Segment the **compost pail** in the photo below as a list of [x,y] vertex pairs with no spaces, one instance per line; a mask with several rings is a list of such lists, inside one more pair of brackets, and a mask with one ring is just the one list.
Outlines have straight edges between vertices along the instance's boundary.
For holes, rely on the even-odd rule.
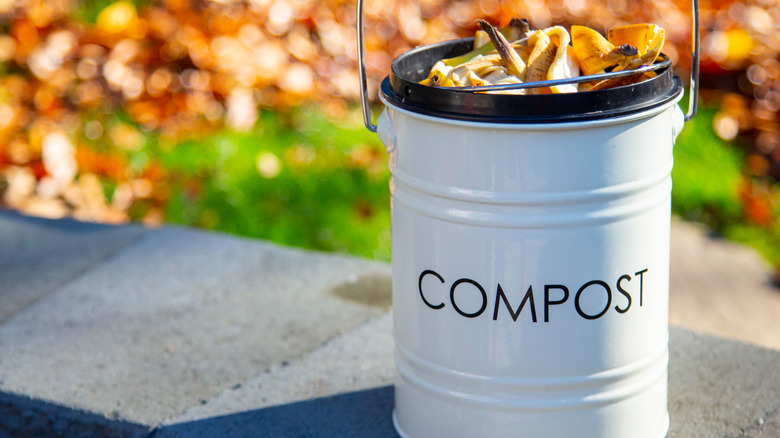
[[[667,432],[668,304],[671,176],[673,144],[687,117],[677,106],[684,88],[668,64],[653,79],[632,85],[588,93],[524,96],[464,92],[418,85],[436,60],[467,51],[472,42],[461,40],[418,48],[395,59],[379,95],[386,106],[375,128],[388,151],[391,174],[393,304],[396,369],[394,424],[402,437],[662,438]],[[359,34],[362,28],[362,7],[358,1]]]

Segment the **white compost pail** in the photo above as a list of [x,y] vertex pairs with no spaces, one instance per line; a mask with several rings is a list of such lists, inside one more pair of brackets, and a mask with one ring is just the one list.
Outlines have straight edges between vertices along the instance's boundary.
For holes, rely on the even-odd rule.
[[395,60],[391,76],[383,82],[381,97],[386,107],[377,124],[379,137],[388,149],[391,173],[393,305],[396,368],[394,424],[400,436],[413,438],[504,437],[560,438],[564,437],[661,438],[668,432],[667,391],[669,251],[672,149],[686,117],[676,104],[682,95],[682,83],[667,69],[656,83],[638,84],[593,95],[514,96],[458,93],[415,85],[424,64],[443,55],[459,42],[418,49]]
[[664,437],[667,430],[667,370],[670,197],[673,142],[684,118],[675,101],[652,110],[620,118],[576,123],[533,125],[477,124],[430,117],[400,109],[385,101],[388,107],[379,121],[380,137],[389,148],[391,166],[393,306],[397,373],[395,421],[401,435],[412,437]]

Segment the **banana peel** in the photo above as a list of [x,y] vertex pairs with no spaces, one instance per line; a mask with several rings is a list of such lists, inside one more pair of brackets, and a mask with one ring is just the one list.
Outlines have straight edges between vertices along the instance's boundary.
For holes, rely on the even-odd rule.
[[477,50],[491,42],[487,34],[481,30],[477,30],[474,37],[473,47],[472,51]]
[[451,87],[455,86],[454,82],[449,77],[452,67],[445,65],[443,61],[439,61],[432,67],[431,71],[426,79],[420,82],[420,84],[435,87]]
[[[529,38],[529,45],[533,45],[534,49],[529,56],[527,82],[561,79],[579,76],[579,67],[578,63],[568,50],[570,39],[569,33],[562,26],[555,26],[538,31]],[[573,84],[529,89],[529,94],[543,94],[577,92],[577,87]]]
[[[479,56],[485,55],[497,49],[492,40],[483,29],[476,32],[474,43],[474,49],[468,53],[452,58],[443,60],[444,64],[450,66],[457,66],[469,61]],[[517,44],[521,44],[523,39],[526,37],[530,30],[528,20],[514,17],[507,26],[498,31],[506,40]]]
[[526,64],[504,36],[493,26],[483,20],[478,20],[481,29],[487,34],[504,64],[508,72],[522,80],[526,77]]
[[476,86],[489,85],[486,81],[490,75],[498,71],[507,71],[503,64],[501,57],[496,54],[477,58],[470,62],[457,67],[452,68],[449,74],[449,78],[458,86]]
[[[540,30],[535,33],[528,41],[534,47],[529,57],[528,64],[529,65],[526,80],[530,82],[545,80],[548,71],[555,57],[555,48],[550,38],[545,32]],[[550,94],[549,89],[529,89],[529,94]]]
[[[475,49],[468,53],[457,57],[438,61],[431,70],[429,75],[421,84],[439,87],[479,86],[561,79],[610,71],[631,70],[654,63],[661,51],[665,39],[663,27],[652,24],[635,24],[608,29],[606,38],[598,32],[584,26],[572,25],[570,33],[560,26],[554,26],[541,30],[530,30],[527,20],[513,19],[509,26],[499,30],[483,20],[477,20],[480,28],[475,39]],[[489,91],[490,93],[535,94],[563,93],[596,90],[638,82],[654,76],[654,72],[581,84],[568,84],[548,87],[498,91]]]
[[644,56],[649,52],[656,51],[656,57],[663,45],[665,37],[665,30],[659,26],[652,24],[643,23],[641,24],[634,24],[616,27],[608,30],[607,34],[607,38],[610,43],[616,46],[627,44],[637,48],[640,56]]
[[573,25],[571,29],[572,48],[579,63],[580,69],[583,75],[591,75],[604,72],[606,69],[617,66],[626,66],[634,59],[640,55],[635,46],[628,44],[616,45],[605,38],[598,32],[585,26]]
[[[629,59],[616,65],[612,71],[634,70],[644,66],[653,64],[661,52],[665,39],[665,30],[659,26],[652,24],[633,24],[610,29],[607,33],[607,38],[611,44],[636,48],[637,54]],[[589,91],[594,91],[637,83],[653,77],[653,72],[617,78],[607,79],[593,83],[583,85]]]

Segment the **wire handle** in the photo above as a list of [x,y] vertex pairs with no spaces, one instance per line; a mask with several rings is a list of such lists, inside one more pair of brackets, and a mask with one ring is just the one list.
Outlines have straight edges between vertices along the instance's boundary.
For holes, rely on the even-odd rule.
[[377,132],[377,125],[372,123],[368,95],[368,91],[366,70],[365,63],[365,52],[363,32],[363,0],[357,0],[357,18],[356,22],[357,34],[357,53],[358,63],[360,67],[360,72],[359,76],[361,99],[362,108],[364,123],[368,130],[375,133]]
[[696,114],[698,106],[699,69],[700,47],[699,9],[698,0],[692,0],[692,41],[691,70],[689,88],[689,105],[688,110],[685,116],[685,122],[690,121]]
[[[687,122],[695,116],[698,106],[699,59],[700,47],[699,11],[698,0],[692,0],[692,43],[691,70],[689,86],[689,107],[684,119]],[[364,123],[367,129],[372,132],[377,132],[377,126],[372,122],[369,103],[365,58],[363,18],[363,0],[357,0],[357,18],[356,22],[357,34],[357,56],[360,69],[359,77],[362,109]],[[530,88],[538,86],[544,86],[562,83],[574,83],[579,81],[569,79],[570,80],[544,81],[504,87],[501,89],[524,88]],[[469,87],[468,91],[480,91],[484,89],[497,89],[501,87]],[[615,73],[608,73],[601,76],[620,76]],[[662,67],[657,65],[653,67],[648,69],[656,69]],[[623,76],[630,73],[623,71]],[[630,74],[638,73],[637,70]]]
[[671,62],[665,54],[659,54],[660,61],[653,64],[640,67],[636,69],[596,74],[569,78],[537,81],[531,82],[502,84],[496,85],[472,86],[452,87],[453,92],[475,92],[494,91],[513,90],[548,87],[572,84],[586,83],[600,80],[632,76],[640,74],[659,70],[663,70],[671,66]]

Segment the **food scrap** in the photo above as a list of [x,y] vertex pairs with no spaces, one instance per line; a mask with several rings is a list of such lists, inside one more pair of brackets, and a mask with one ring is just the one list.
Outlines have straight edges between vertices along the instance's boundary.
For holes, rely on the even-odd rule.
[[[421,84],[436,87],[464,87],[526,83],[569,78],[635,69],[653,64],[661,52],[664,41],[664,29],[654,24],[632,24],[609,29],[606,37],[594,30],[584,26],[573,25],[570,32],[561,26],[553,26],[545,29],[531,30],[527,20],[514,18],[506,27],[499,29],[483,20],[477,20],[481,30],[476,32],[473,50],[465,54],[453,58],[440,60],[434,64],[428,76]],[[569,93],[600,90],[639,82],[654,76],[653,71],[633,75],[592,81],[578,84],[567,84],[536,88],[502,90],[489,92],[515,94],[536,94]]]

